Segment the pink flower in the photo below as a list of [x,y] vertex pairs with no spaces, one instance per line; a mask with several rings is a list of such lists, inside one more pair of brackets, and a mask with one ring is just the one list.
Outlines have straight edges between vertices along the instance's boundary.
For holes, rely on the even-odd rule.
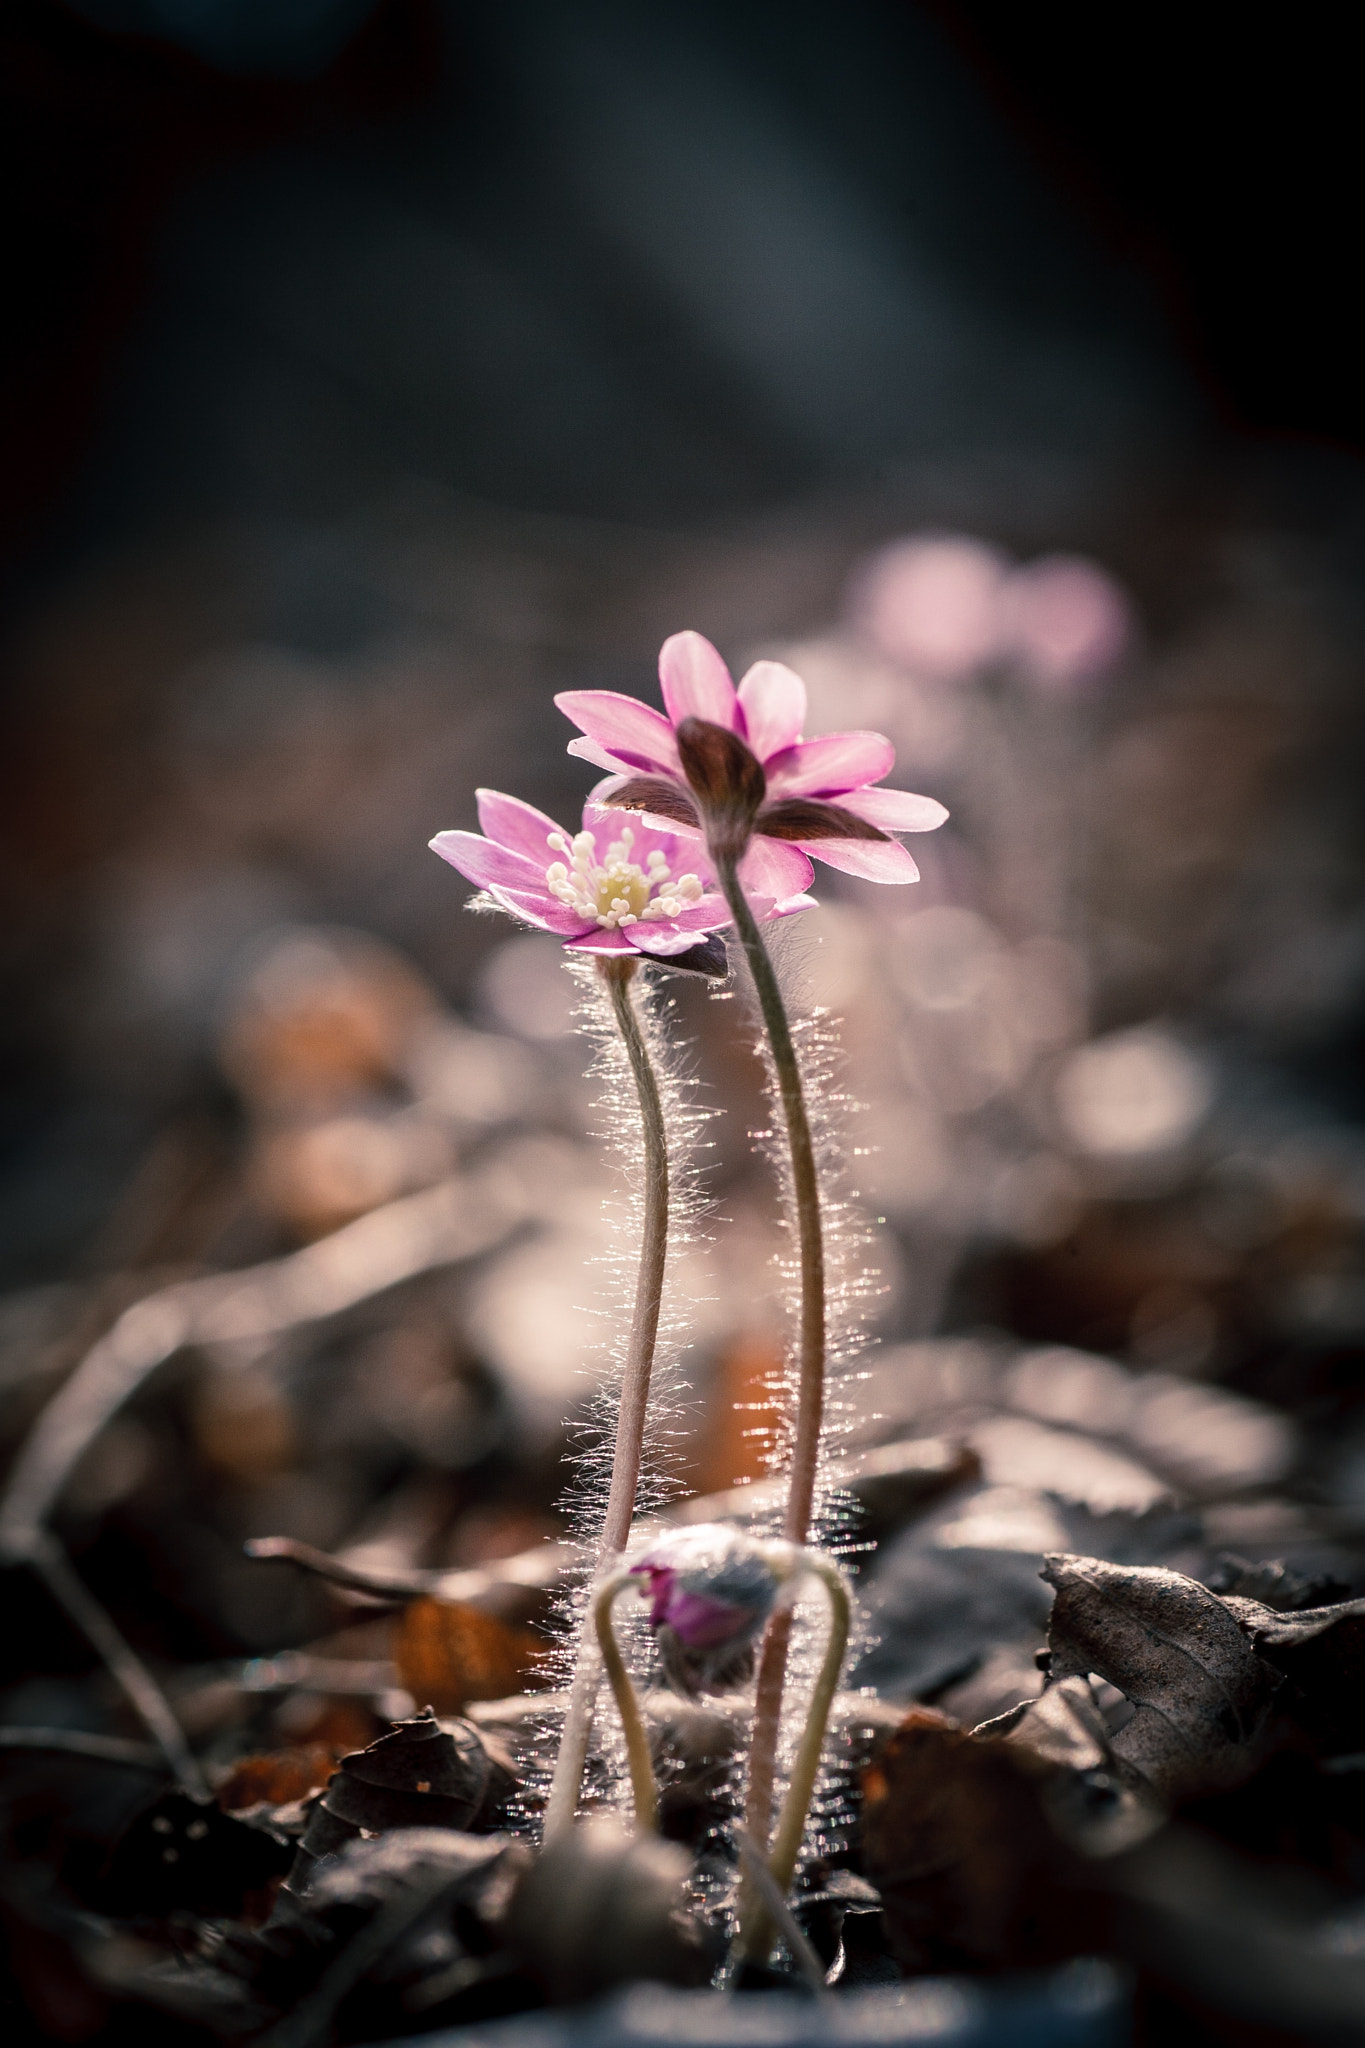
[[909,853],[891,834],[935,829],[948,816],[944,806],[927,797],[875,787],[894,765],[893,744],[877,732],[850,732],[805,739],[806,687],[795,673],[780,663],[762,660],[751,667],[736,690],[721,655],[701,634],[689,631],[673,635],[660,650],[660,675],[667,716],[615,691],[570,691],[557,696],[556,703],[586,736],[570,743],[570,752],[612,772],[592,793],[597,804],[640,811],[685,836],[704,833],[713,854],[733,854],[787,843],[848,873],[883,882],[914,882],[919,873]]
[[[562,936],[566,948],[598,954],[634,953],[679,961],[732,919],[696,841],[637,817],[627,819],[590,801],[583,811],[583,829],[571,839],[546,814],[511,796],[483,788],[476,793],[482,833],[442,831],[429,843],[434,851],[483,889],[497,906],[531,926]],[[786,916],[813,905],[804,890],[811,877],[810,863],[793,847],[762,848],[760,858],[742,863],[741,879],[757,917]]]

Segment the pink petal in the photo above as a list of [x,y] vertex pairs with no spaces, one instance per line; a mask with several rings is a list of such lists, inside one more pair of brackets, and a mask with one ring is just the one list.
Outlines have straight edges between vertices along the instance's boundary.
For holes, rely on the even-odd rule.
[[547,844],[549,835],[562,832],[562,828],[546,815],[520,799],[493,790],[479,789],[476,793],[480,823],[486,837],[511,851],[519,853],[537,865],[543,878],[545,867],[558,856]]
[[714,892],[702,897],[670,918],[640,922],[639,933],[634,925],[627,927],[638,943],[644,943],[642,932],[677,930],[693,933],[719,928],[731,921],[729,908],[721,894]]
[[588,762],[595,766],[608,769],[614,782],[620,782],[639,771],[628,767],[615,756],[595,741],[585,738],[578,738],[567,743],[567,753]]
[[843,872],[879,883],[913,883],[919,879],[919,871],[909,852],[897,841],[874,842],[854,840],[824,839],[804,843],[805,851],[826,864]]
[[807,710],[807,695],[804,683],[791,669],[776,661],[759,661],[750,668],[739,685],[738,698],[744,713],[749,743],[761,761],[793,745],[801,737]]
[[916,832],[937,829],[949,815],[945,806],[933,799],[912,793],[878,787],[858,789],[847,793],[840,801],[848,811],[885,831]]
[[562,936],[574,936],[597,928],[581,914],[544,893],[537,895],[493,885],[488,892],[499,907],[543,930]]
[[699,942],[708,928],[704,927],[685,930],[670,924],[651,923],[646,925],[629,927],[633,945],[641,952],[658,957],[666,958],[688,950]]
[[636,952],[640,949],[618,929],[598,928],[580,939],[566,940],[566,948],[596,953],[617,954],[625,952]]
[[755,836],[739,866],[739,877],[747,895],[762,894],[781,902],[808,889],[815,877],[810,862],[800,848],[791,842]]
[[878,733],[858,731],[825,735],[795,744],[765,764],[770,797],[804,794],[834,798],[884,778],[894,765],[894,748],[890,740]]
[[681,776],[681,768],[671,725],[660,713],[637,700],[616,692],[587,690],[558,693],[555,703],[587,736],[623,765]]
[[526,858],[476,834],[463,831],[447,831],[439,834],[429,843],[432,850],[470,880],[483,887],[500,884],[508,888],[544,895],[545,866],[538,866]]
[[715,647],[699,633],[688,630],[666,639],[659,656],[659,672],[665,706],[674,726],[690,715],[734,730],[739,729],[736,713],[737,699],[728,669]]
[[804,893],[786,899],[774,906],[770,915],[777,917],[785,917],[801,913],[806,910],[819,908],[819,902],[813,897]]

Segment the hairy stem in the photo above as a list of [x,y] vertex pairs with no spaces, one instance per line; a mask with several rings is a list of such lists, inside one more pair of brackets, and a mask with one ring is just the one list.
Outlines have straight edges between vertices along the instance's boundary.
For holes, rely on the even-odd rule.
[[616,1640],[612,1623],[612,1608],[617,1597],[629,1587],[639,1592],[641,1581],[630,1571],[617,1571],[600,1584],[593,1598],[593,1613],[601,1656],[619,1710],[626,1742],[637,1824],[644,1830],[655,1827],[657,1799],[650,1746],[633,1685]]
[[[804,1573],[820,1578],[829,1599],[830,1621],[823,1662],[811,1698],[810,1707],[767,1867],[779,1895],[784,1899],[794,1877],[818,1773],[830,1709],[837,1690],[847,1646],[850,1622],[850,1600],[844,1576],[831,1560],[808,1551],[803,1562]],[[740,1931],[741,1952],[748,1960],[763,1962],[771,1942],[771,1916],[760,1887],[754,1885],[747,1896]]]
[[[714,855],[717,874],[751,971],[770,1048],[787,1131],[800,1258],[801,1288],[797,1409],[782,1534],[788,1541],[805,1545],[812,1512],[823,1418],[826,1336],[825,1275],[822,1217],[813,1142],[800,1070],[776,971],[739,880],[735,856]],[[746,1831],[762,1847],[766,1847],[770,1834],[777,1744],[791,1624],[790,1611],[782,1609],[769,1622],[759,1662],[746,1808]]]
[[[669,1169],[663,1108],[658,1083],[630,989],[636,962],[628,956],[598,963],[629,1058],[640,1106],[645,1158],[643,1240],[617,1423],[610,1488],[595,1568],[598,1574],[625,1549],[634,1515],[663,1287],[669,1218]],[[580,1640],[568,1707],[545,1814],[544,1833],[547,1842],[572,1824],[580,1795],[601,1676],[597,1650],[586,1633]]]

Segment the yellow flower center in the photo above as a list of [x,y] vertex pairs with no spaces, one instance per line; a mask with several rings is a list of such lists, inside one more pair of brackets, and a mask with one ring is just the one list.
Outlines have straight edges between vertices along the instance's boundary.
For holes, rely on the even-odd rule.
[[546,883],[553,896],[608,931],[636,922],[674,918],[703,895],[704,887],[696,873],[672,877],[664,852],[655,848],[642,865],[631,858],[636,834],[627,825],[606,849],[604,859],[599,863],[595,835],[586,828],[569,841],[559,832],[548,836],[547,845],[569,858],[555,861],[546,869]]

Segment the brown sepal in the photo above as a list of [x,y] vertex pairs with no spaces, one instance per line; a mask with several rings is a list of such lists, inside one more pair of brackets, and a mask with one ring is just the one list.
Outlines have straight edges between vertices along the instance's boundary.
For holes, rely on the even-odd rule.
[[696,829],[701,822],[695,807],[687,796],[673,783],[661,777],[638,776],[629,778],[622,787],[599,800],[604,807],[647,812]]
[[761,763],[738,734],[711,722],[688,716],[677,725],[676,736],[681,763],[697,802],[713,854],[737,856],[744,851],[766,791],[766,779]]
[[761,834],[787,840],[851,839],[870,841],[886,841],[890,835],[838,805],[818,799],[800,797],[778,800],[763,807],[754,828]]

